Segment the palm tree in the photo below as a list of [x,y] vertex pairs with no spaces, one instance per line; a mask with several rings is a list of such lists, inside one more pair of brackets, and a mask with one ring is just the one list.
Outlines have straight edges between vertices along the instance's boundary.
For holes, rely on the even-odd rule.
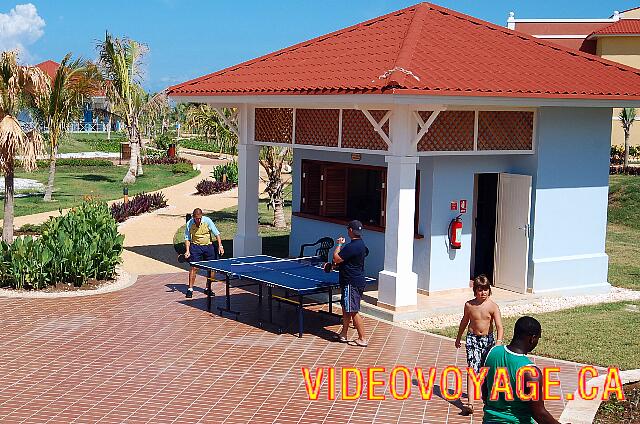
[[260,164],[264,169],[267,174],[267,178],[263,180],[266,184],[265,192],[269,195],[269,207],[273,208],[274,212],[274,216],[272,224],[275,228],[286,228],[286,222],[284,212],[284,189],[286,186],[282,178],[282,172],[283,166],[290,158],[291,149],[270,146],[266,146],[261,148],[259,160]]
[[42,137],[36,128],[28,132],[23,131],[15,117],[23,107],[38,106],[40,93],[48,89],[49,79],[39,68],[17,65],[17,53],[12,51],[5,51],[0,54],[0,172],[5,175],[5,195],[4,202],[3,241],[12,244],[13,238],[15,157],[20,154],[22,166],[28,171],[35,169],[37,156],[42,150]]
[[[188,125],[197,128],[205,133],[205,139],[208,140],[213,136],[218,145],[220,153],[232,150],[231,147],[237,144],[237,138],[234,133],[230,130],[219,115],[217,111],[212,109],[209,105],[202,104],[200,105],[194,105],[187,109],[186,116],[186,121]],[[235,121],[235,117],[232,110],[224,107],[221,111],[229,121],[236,125]]]
[[624,162],[623,169],[626,171],[628,167],[629,151],[629,144],[630,130],[635,120],[636,114],[635,108],[623,108],[619,114],[619,118],[624,131],[625,138],[624,143]]
[[94,64],[79,59],[71,60],[71,54],[67,54],[61,62],[52,81],[51,89],[43,93],[40,106],[34,110],[36,116],[42,123],[48,127],[48,139],[50,146],[50,162],[48,182],[43,201],[51,201],[54,183],[56,164],[56,157],[60,139],[66,132],[70,120],[81,113],[84,101],[98,90],[100,86],[100,76]]
[[107,32],[105,36],[105,41],[98,44],[99,59],[98,63],[106,83],[106,93],[109,100],[112,114],[122,118],[126,127],[128,139],[131,149],[131,157],[128,171],[122,181],[127,184],[135,182],[137,176],[142,174],[142,168],[140,162],[140,156],[141,140],[139,126],[139,115],[136,110],[136,105],[140,105],[144,91],[139,84],[141,59],[147,51],[147,47],[134,40],[126,38],[122,39],[114,38]]

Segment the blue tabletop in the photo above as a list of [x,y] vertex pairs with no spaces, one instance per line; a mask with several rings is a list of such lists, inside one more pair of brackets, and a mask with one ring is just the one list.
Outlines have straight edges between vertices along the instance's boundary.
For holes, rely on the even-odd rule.
[[327,273],[322,269],[322,263],[317,260],[303,259],[299,260],[278,258],[266,255],[257,255],[242,257],[206,261],[192,262],[192,265],[202,269],[211,270],[219,272],[300,292],[314,291],[319,288],[338,285],[338,271]]

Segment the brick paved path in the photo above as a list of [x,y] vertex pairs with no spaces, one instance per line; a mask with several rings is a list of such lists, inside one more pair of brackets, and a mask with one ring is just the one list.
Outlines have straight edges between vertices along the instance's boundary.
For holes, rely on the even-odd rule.
[[[238,322],[206,312],[206,297],[197,291],[192,301],[186,301],[183,294],[186,273],[142,276],[132,287],[115,293],[79,298],[49,299],[0,299],[0,423],[84,422],[89,423],[151,422],[306,423],[414,423],[465,423],[481,421],[481,413],[463,418],[457,406],[443,399],[438,390],[430,401],[423,401],[415,385],[407,401],[395,401],[389,395],[389,386],[376,388],[377,394],[386,391],[387,401],[368,401],[364,396],[357,401],[341,401],[339,377],[336,389],[337,400],[327,401],[326,383],[322,388],[319,401],[308,401],[300,367],[356,366],[364,371],[374,365],[390,369],[397,365],[443,368],[447,365],[465,366],[463,350],[457,352],[450,340],[394,326],[385,322],[366,318],[366,325],[371,334],[370,345],[366,349],[327,341],[338,327],[331,317],[310,310],[304,315],[310,331],[301,339],[295,337],[295,312],[285,304],[275,316],[290,325],[283,334],[256,326],[257,299],[254,294],[235,289],[232,303],[244,313]],[[563,394],[575,390],[575,364],[560,363]],[[563,406],[562,401],[547,403],[554,416],[559,416]],[[217,303],[223,304],[223,286],[216,283]],[[553,361],[544,360],[540,365],[552,365]]]

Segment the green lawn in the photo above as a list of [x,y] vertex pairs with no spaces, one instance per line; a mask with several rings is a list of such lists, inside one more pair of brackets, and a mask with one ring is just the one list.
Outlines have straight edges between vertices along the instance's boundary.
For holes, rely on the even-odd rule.
[[[62,166],[57,168],[54,195],[54,202],[44,202],[41,195],[15,199],[15,215],[20,216],[72,207],[81,203],[85,196],[91,196],[105,201],[121,198],[123,186],[121,182],[127,168],[123,166],[97,167],[73,166]],[[187,180],[197,175],[200,171],[193,171],[187,174],[172,174],[171,165],[149,165],[144,167],[144,175],[138,178],[135,184],[129,187],[129,196],[142,192],[148,192],[174,185]],[[18,172],[16,177],[33,179],[46,184],[48,176],[48,169],[40,169],[31,173]],[[0,219],[4,212],[0,209]]]
[[[285,216],[288,227],[284,229],[275,229],[271,224],[273,217],[273,209],[267,209],[267,201],[262,198],[259,203],[259,232],[262,238],[263,253],[269,255],[280,257],[288,257],[289,236],[290,232],[291,212],[291,187],[287,187],[285,195]],[[233,257],[233,238],[237,231],[237,205],[220,211],[207,214],[214,222],[221,234],[226,257]],[[176,233],[174,237],[174,245],[177,251],[183,251],[184,235],[185,226],[183,225]]]
[[[567,360],[604,366],[617,366],[624,369],[640,368],[640,340],[636,337],[640,324],[640,302],[623,302],[580,307],[548,313],[533,315],[542,323],[543,336],[534,353],[540,355]],[[640,176],[610,176],[610,187],[608,217],[609,222],[607,235],[606,250],[609,257],[609,282],[614,286],[640,290]],[[505,318],[505,340],[510,339],[516,318]],[[456,326],[443,329],[428,330],[449,337],[455,337],[458,330]]]
[[640,177],[616,175],[610,177],[608,218],[609,222],[607,235],[606,250],[609,256],[609,281],[612,285],[631,289],[640,290]]
[[94,151],[119,152],[119,143],[127,140],[122,135],[114,132],[111,132],[111,140],[107,140],[107,136],[106,133],[71,133],[64,136],[59,146],[59,153],[73,153]]
[[[635,369],[640,367],[640,339],[636,336],[640,326],[640,302],[635,301],[585,306],[543,314],[531,314],[542,323],[543,333],[538,346],[533,353],[539,355],[590,364],[619,367],[623,369]],[[517,317],[503,319],[505,328],[505,342],[510,340]],[[459,328],[455,326],[440,330],[428,330],[435,333],[455,338]]]

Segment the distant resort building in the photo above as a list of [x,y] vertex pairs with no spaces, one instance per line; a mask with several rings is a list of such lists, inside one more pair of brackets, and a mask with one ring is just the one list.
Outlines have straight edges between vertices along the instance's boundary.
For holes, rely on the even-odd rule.
[[[597,56],[632,67],[640,68],[640,7],[621,12],[615,11],[609,18],[593,19],[528,19],[516,18],[514,12],[510,13],[507,23],[507,28],[529,34],[536,38]],[[624,133],[618,117],[621,109],[613,108],[611,143],[617,145],[624,145]],[[640,145],[640,122],[637,122],[631,128],[630,145]],[[640,115],[635,120],[640,121]]]
[[[112,120],[110,116],[105,112],[109,110],[109,104],[104,89],[94,94],[89,101],[85,102],[81,119],[71,122],[68,129],[69,132],[107,132],[120,130],[122,126],[121,122],[117,120]],[[53,81],[60,64],[52,60],[48,60],[34,66],[39,68],[49,76]],[[22,126],[28,128],[34,126],[34,121],[28,111],[24,111],[19,114],[18,118]]]

